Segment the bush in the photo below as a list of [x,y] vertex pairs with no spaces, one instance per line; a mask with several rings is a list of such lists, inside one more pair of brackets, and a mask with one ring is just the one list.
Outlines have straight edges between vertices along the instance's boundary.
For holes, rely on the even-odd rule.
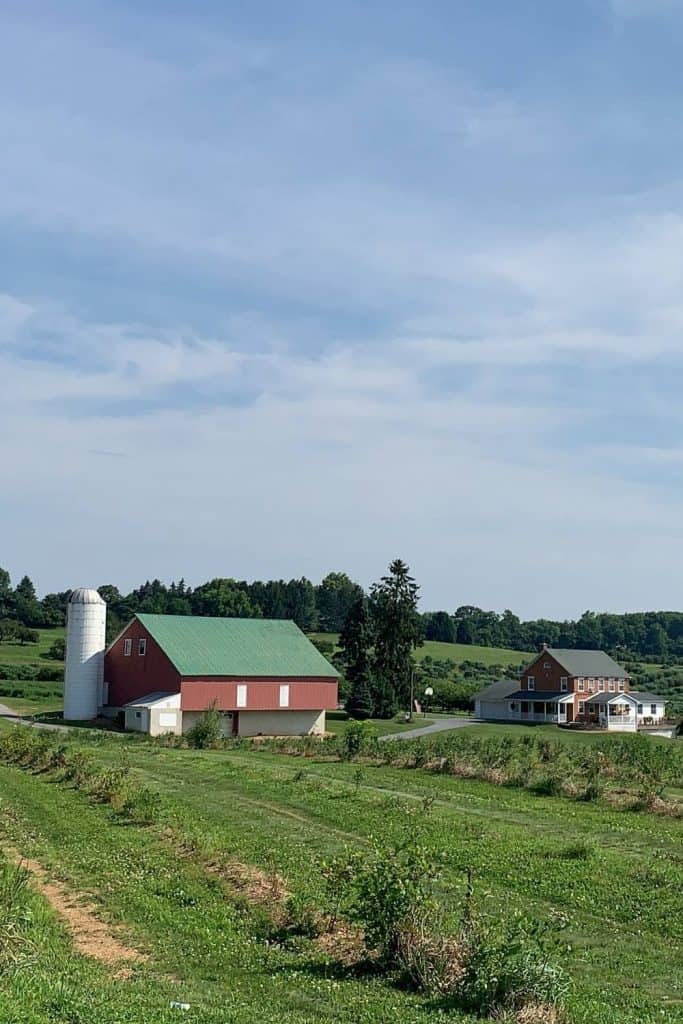
[[369,734],[368,726],[364,723],[360,721],[351,721],[347,727],[342,737],[341,756],[343,760],[351,760],[360,753]]
[[376,844],[370,853],[357,854],[348,860],[346,871],[336,875],[347,882],[344,903],[346,911],[352,921],[362,926],[367,952],[376,952],[385,963],[395,965],[401,935],[407,927],[406,923],[421,915],[431,908],[432,887],[436,876],[433,856],[425,849],[409,840],[402,844],[385,847]]
[[205,709],[193,727],[187,732],[186,737],[189,746],[198,749],[206,749],[217,745],[222,738],[221,727],[221,715],[214,703]]

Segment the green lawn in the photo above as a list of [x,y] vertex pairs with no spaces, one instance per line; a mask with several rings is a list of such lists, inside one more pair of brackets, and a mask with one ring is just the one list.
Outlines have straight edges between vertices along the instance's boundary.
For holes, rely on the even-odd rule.
[[[412,722],[406,723],[402,714],[390,720],[372,719],[367,720],[368,728],[377,736],[401,732],[430,725],[434,720],[430,717],[425,719],[420,715],[415,715]],[[326,728],[328,732],[335,734],[343,733],[349,725],[349,720],[344,712],[327,712],[326,717]]]
[[60,626],[53,629],[38,630],[39,640],[37,644],[21,644],[14,642],[0,642],[0,665],[20,665],[57,666],[61,663],[44,657],[55,640],[65,636],[65,629]]
[[[296,1024],[381,1024],[392,1019],[412,1024],[470,1020],[455,1012],[445,1014],[429,1000],[406,993],[378,977],[365,977],[337,964],[306,939],[292,948],[262,942],[238,895],[201,868],[201,859],[238,862],[282,875],[289,892],[315,904],[323,898],[322,862],[346,848],[363,850],[375,835],[389,842],[410,834],[426,845],[443,868],[438,895],[448,923],[457,926],[468,866],[474,873],[478,912],[498,918],[522,911],[564,926],[562,959],[574,983],[568,1009],[569,1024],[681,1024],[683,1020],[683,821],[660,816],[630,813],[424,772],[277,755],[263,750],[196,751],[164,749],[144,741],[102,737],[90,747],[97,762],[111,766],[121,763],[122,750],[133,774],[158,794],[165,813],[187,839],[180,857],[165,826],[123,827],[107,808],[44,775],[0,767],[0,832],[22,851],[48,865],[79,892],[91,893],[104,915],[121,924],[132,941],[151,955],[126,981],[69,953],[64,937],[50,933],[52,959],[47,954],[29,976],[0,979],[0,1019],[25,1024],[95,1020],[104,1024],[145,1020],[145,1024],[177,1019],[168,1009],[171,999],[192,1004],[184,1019],[195,1024],[292,1022]],[[48,967],[57,957],[61,969],[57,976]]]

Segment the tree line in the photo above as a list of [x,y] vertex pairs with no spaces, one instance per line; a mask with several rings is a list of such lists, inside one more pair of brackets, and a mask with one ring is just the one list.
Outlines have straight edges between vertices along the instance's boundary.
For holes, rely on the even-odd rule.
[[[120,629],[137,611],[167,614],[283,618],[293,619],[304,631],[341,632],[350,611],[362,597],[371,603],[372,591],[366,596],[362,587],[343,572],[330,572],[318,585],[306,578],[249,582],[219,577],[192,588],[182,579],[168,585],[157,579],[148,581],[126,594],[110,583],[97,588],[108,605],[109,636]],[[572,649],[604,649],[617,656],[661,660],[683,658],[683,612],[665,611],[618,614],[586,611],[577,620],[521,619],[509,609],[499,613],[464,604],[452,612],[443,610],[418,613],[426,640],[529,651],[537,650],[541,644]],[[32,581],[26,574],[13,588],[9,573],[0,567],[0,618],[7,640],[13,634],[20,640],[19,627],[32,630],[64,625],[69,590],[50,593],[39,599]]]

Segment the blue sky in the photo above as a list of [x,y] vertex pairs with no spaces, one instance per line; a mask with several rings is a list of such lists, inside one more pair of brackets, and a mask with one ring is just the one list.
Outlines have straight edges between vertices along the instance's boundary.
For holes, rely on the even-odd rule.
[[0,379],[1,561],[17,577],[27,570],[43,590],[113,582],[125,589],[147,578],[320,576],[340,568],[369,584],[396,555],[408,560],[422,586],[425,608],[474,603],[527,615],[574,616],[586,609],[679,608],[683,519],[683,181],[682,172],[683,0],[475,0],[313,3],[144,0],[8,1],[0,12]]

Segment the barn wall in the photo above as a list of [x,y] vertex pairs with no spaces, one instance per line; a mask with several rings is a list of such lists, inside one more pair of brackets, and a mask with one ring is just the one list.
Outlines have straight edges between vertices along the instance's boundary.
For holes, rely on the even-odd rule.
[[277,679],[269,678],[248,679],[231,677],[204,679],[183,677],[181,691],[181,706],[184,711],[202,711],[214,703],[217,709],[228,711],[238,710],[237,697],[237,685],[247,685],[247,703],[240,711],[261,711],[280,710],[280,685],[289,684],[289,704],[287,710],[323,710],[337,708],[337,679],[298,680],[282,677]]
[[325,731],[325,711],[239,711],[238,734],[242,736],[294,736],[314,734],[319,735]]
[[[104,681],[108,686],[108,704],[117,708],[131,701],[156,691],[178,692],[180,688],[180,676],[170,661],[148,632],[137,619],[133,619],[107,652],[104,659]],[[139,656],[137,640],[141,638],[147,639],[147,647],[145,656]],[[124,656],[124,641],[129,638],[132,640],[132,652],[130,656]]]

